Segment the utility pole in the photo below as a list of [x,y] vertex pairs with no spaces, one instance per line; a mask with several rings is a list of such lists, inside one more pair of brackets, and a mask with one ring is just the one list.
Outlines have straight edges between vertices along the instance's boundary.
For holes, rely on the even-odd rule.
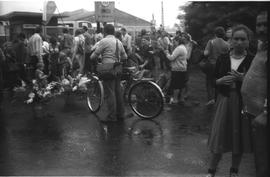
[[163,5],[163,1],[161,1],[161,20],[162,26],[164,29],[164,14]]

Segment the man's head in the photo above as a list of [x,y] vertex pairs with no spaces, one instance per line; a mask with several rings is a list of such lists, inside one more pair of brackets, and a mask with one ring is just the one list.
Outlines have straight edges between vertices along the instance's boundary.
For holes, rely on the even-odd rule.
[[76,29],[75,32],[75,36],[77,36],[83,33],[81,29]]
[[125,28],[121,28],[121,32],[124,36],[127,32]]
[[68,28],[63,28],[62,32],[66,34],[69,32]]
[[231,39],[232,35],[232,28],[230,26],[228,29],[227,27],[226,34],[225,35],[227,40]]
[[37,33],[41,34],[42,33],[42,29],[41,26],[37,25],[39,26],[36,26],[35,31],[35,33]]
[[216,37],[221,38],[223,38],[225,34],[225,31],[223,27],[219,26],[217,27],[216,27],[214,32],[215,32]]
[[267,40],[267,18],[268,14],[267,11],[263,11],[257,15],[256,22],[256,33],[259,39],[263,41]]
[[87,32],[88,31],[88,27],[87,26],[83,26],[82,28],[83,32]]
[[115,37],[121,41],[122,41],[122,35],[121,31],[116,31],[115,33]]
[[161,31],[161,36],[164,37],[167,35],[167,32],[164,30]]
[[114,35],[115,31],[115,29],[113,25],[111,24],[106,24],[104,28],[104,31],[105,35]]
[[149,45],[150,42],[148,38],[147,37],[143,37],[141,41],[142,43],[142,45]]

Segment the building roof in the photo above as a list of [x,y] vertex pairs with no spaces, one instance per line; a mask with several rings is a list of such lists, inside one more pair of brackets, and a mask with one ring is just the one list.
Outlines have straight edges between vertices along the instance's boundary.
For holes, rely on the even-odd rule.
[[[115,8],[115,22],[121,24],[122,24],[125,26],[150,26],[151,24],[152,23],[145,20],[127,13]],[[93,23],[96,22],[95,19],[95,12],[93,11],[91,12],[84,9],[79,9],[79,10],[68,12],[64,12],[59,16],[63,15],[64,16],[69,16],[62,19],[65,21],[88,21]]]
[[[77,10],[69,12],[64,12],[58,15],[61,16],[63,17],[65,21],[77,21],[84,20],[95,15],[95,12],[91,12],[84,9],[81,9]],[[89,21],[88,19],[87,21]]]
[[[0,19],[5,20],[7,20],[13,17],[23,16],[26,17],[41,17],[42,15],[42,13],[34,12],[28,12],[18,11],[15,11],[8,13],[4,15],[0,16]],[[54,14],[54,17],[67,17],[62,15],[61,16],[58,14]]]

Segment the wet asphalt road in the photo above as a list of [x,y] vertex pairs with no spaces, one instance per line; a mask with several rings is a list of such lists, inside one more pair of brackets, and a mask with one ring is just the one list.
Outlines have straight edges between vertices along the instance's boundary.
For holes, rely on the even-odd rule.
[[[104,106],[97,115],[91,114],[86,106],[85,100],[83,96],[73,95],[70,100],[73,102],[69,105],[65,105],[66,98],[61,96],[51,101],[44,109],[45,117],[36,119],[33,118],[33,112],[30,105],[23,104],[22,96],[18,96],[18,100],[11,102],[7,95],[4,101],[0,122],[0,176],[19,175],[36,176],[40,175],[69,176],[78,176],[82,175],[91,176],[178,176],[191,177],[204,176],[209,158],[209,152],[207,149],[207,140],[212,111],[199,104],[191,102],[189,106],[167,106],[161,115],[152,121],[148,120],[142,120],[135,116],[126,120],[122,123],[113,123],[105,125],[99,122],[100,117],[102,117],[106,111]],[[246,154],[243,158],[240,170],[241,177],[254,177],[254,171],[253,158],[251,154]],[[220,164],[217,176],[228,176],[231,159],[230,154],[226,154],[223,158]]]

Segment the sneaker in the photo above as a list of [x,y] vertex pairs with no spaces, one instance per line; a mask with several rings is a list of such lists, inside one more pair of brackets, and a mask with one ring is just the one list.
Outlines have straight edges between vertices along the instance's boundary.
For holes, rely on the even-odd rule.
[[209,106],[215,104],[215,100],[213,99],[212,99],[206,103],[205,106]]

